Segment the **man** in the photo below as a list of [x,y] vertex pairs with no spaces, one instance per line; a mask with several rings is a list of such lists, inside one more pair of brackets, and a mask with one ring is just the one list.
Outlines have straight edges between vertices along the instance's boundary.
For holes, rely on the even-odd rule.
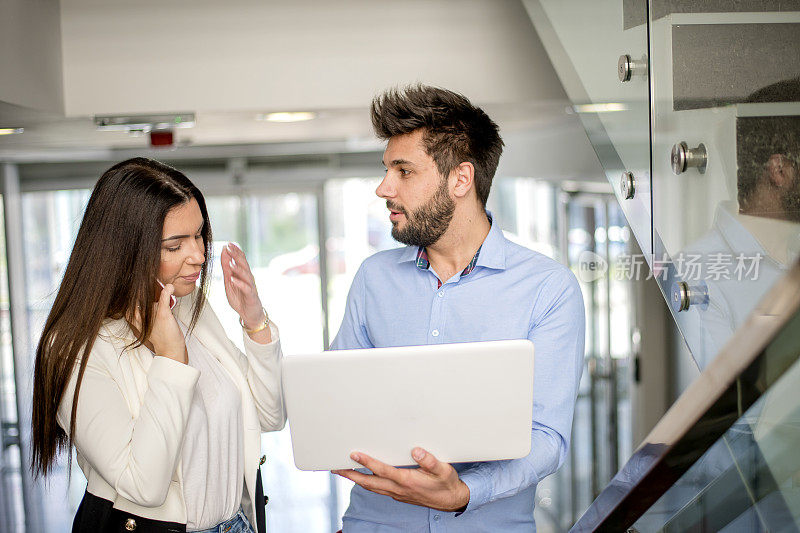
[[387,173],[375,193],[386,200],[394,238],[409,246],[378,253],[365,260],[354,278],[340,330],[332,345],[333,350],[526,338],[532,340],[536,350],[531,453],[522,459],[451,465],[437,460],[432,454],[418,447],[411,451],[419,469],[396,469],[359,452],[351,457],[374,475],[348,470],[336,472],[356,483],[344,519],[344,532],[501,531],[533,531],[534,496],[537,483],[559,467],[567,453],[574,405],[583,363],[585,317],[582,296],[575,277],[567,268],[544,256],[507,241],[484,207],[503,146],[496,123],[462,96],[446,90],[416,85],[402,91],[391,90],[373,99],[371,113],[375,134],[388,141],[383,160]]

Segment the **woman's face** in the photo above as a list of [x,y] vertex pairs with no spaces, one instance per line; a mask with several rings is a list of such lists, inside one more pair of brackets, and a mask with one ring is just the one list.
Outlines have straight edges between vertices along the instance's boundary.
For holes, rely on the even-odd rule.
[[187,202],[171,209],[166,216],[163,227],[159,280],[166,285],[172,283],[175,289],[173,294],[177,297],[186,296],[194,290],[196,282],[199,278],[202,266],[205,261],[205,250],[204,243],[201,233],[203,229],[204,220],[198,204],[194,198]]

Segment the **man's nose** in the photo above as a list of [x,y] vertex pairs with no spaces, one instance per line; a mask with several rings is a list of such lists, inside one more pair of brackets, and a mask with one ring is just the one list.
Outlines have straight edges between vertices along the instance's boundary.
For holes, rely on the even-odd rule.
[[391,182],[388,172],[383,179],[376,189],[375,194],[381,198],[391,198],[395,196],[395,190]]

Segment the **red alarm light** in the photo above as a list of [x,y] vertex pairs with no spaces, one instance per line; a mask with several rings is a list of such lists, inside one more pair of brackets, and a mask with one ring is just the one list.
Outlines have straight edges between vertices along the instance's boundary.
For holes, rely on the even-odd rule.
[[150,145],[154,147],[168,147],[173,145],[174,141],[174,136],[172,130],[160,130],[156,131],[150,131]]

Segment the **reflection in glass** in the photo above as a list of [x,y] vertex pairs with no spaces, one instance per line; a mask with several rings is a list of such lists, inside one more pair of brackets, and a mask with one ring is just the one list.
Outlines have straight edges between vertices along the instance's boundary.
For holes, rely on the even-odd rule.
[[[675,318],[698,367],[705,368],[764,295],[797,256],[800,238],[798,161],[800,133],[800,19],[781,2],[740,2],[726,10],[723,2],[649,0],[652,104],[652,132],[653,238],[654,260],[669,264],[660,280],[665,295],[672,301]],[[673,154],[681,154],[680,145],[706,155],[694,165],[681,166]]]
[[738,166],[736,173],[737,201],[723,201],[716,205],[712,228],[706,234],[673,258],[679,277],[690,285],[707,291],[708,305],[689,309],[693,320],[684,333],[699,366],[703,369],[719,351],[765,293],[796,259],[800,250],[800,131],[800,116],[744,117],[737,120]]

